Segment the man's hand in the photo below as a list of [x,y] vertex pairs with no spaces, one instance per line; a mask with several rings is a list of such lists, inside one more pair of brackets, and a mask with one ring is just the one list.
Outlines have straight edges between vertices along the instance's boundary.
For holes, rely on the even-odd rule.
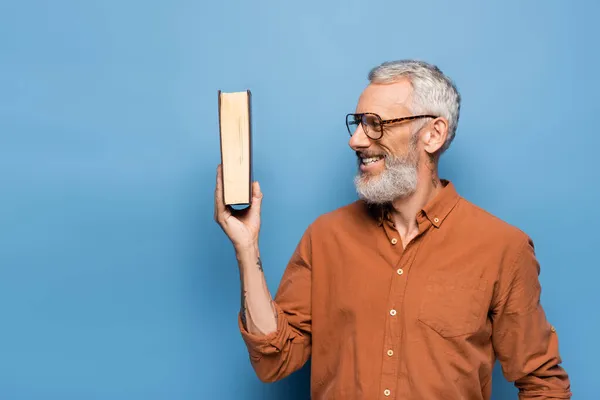
[[234,210],[224,204],[222,182],[222,165],[218,165],[217,170],[214,212],[214,219],[221,227],[231,241],[236,251],[239,251],[258,247],[258,242],[260,227],[260,214],[262,199],[262,193],[258,182],[252,182],[252,189],[253,195],[250,207],[244,210]]

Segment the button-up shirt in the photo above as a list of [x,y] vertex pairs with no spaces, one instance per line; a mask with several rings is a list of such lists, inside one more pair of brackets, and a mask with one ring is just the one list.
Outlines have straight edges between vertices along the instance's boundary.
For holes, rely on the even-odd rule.
[[371,206],[360,200],[320,216],[305,231],[285,270],[274,300],[277,314],[277,330],[267,335],[249,334],[238,315],[239,328],[249,352],[251,364],[259,378],[267,383],[278,380],[299,369],[311,358],[311,395],[313,399],[343,400],[364,399],[470,399],[490,399],[492,372],[495,361],[499,359],[504,376],[518,387],[521,399],[567,399],[571,397],[569,377],[560,364],[557,333],[548,320],[540,302],[539,267],[531,237],[461,197],[450,182],[444,180],[442,191],[417,214],[418,235],[404,248],[399,234],[384,208]]

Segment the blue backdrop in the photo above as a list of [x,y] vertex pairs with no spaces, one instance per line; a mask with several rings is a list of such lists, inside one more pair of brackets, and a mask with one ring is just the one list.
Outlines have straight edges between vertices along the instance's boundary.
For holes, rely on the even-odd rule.
[[[215,170],[219,157],[216,91],[253,90],[256,174],[264,193],[261,251],[269,287],[274,293],[289,257],[306,226],[320,214],[354,200],[355,159],[347,144],[344,114],[353,110],[369,69],[382,61],[400,58],[421,58],[437,64],[456,81],[464,100],[456,141],[442,160],[441,175],[452,180],[462,195],[532,235],[542,267],[543,303],[559,334],[562,355],[577,399],[596,399],[599,317],[597,208],[600,198],[597,182],[599,59],[598,1],[501,1],[493,5],[478,1],[306,0],[302,2],[214,1],[1,1],[0,7],[0,399],[145,399],[308,399],[308,368],[272,386],[260,383],[251,369],[235,318],[239,307],[239,278],[231,245],[212,219]],[[516,391],[495,371],[494,399],[516,398]]]

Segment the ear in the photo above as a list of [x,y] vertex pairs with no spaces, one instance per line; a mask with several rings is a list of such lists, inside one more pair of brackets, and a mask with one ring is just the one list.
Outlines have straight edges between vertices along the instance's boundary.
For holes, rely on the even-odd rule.
[[435,154],[442,147],[446,140],[448,133],[448,123],[446,119],[442,117],[439,117],[429,124],[428,123],[429,127],[425,128],[422,138],[424,145],[424,149],[427,153],[431,154]]

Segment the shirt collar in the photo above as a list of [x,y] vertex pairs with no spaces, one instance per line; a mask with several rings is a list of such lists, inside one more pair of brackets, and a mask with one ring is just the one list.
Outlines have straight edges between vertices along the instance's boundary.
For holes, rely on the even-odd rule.
[[[441,191],[420,210],[416,217],[419,224],[426,219],[430,221],[433,226],[439,228],[458,202],[460,198],[453,183],[448,180],[441,179],[442,187]],[[376,215],[378,224],[380,227],[384,221],[388,223],[393,224],[388,206],[377,207]]]
[[437,228],[439,228],[458,202],[460,198],[453,183],[447,180],[442,179],[442,189],[431,201],[424,206],[419,214],[426,218]]

